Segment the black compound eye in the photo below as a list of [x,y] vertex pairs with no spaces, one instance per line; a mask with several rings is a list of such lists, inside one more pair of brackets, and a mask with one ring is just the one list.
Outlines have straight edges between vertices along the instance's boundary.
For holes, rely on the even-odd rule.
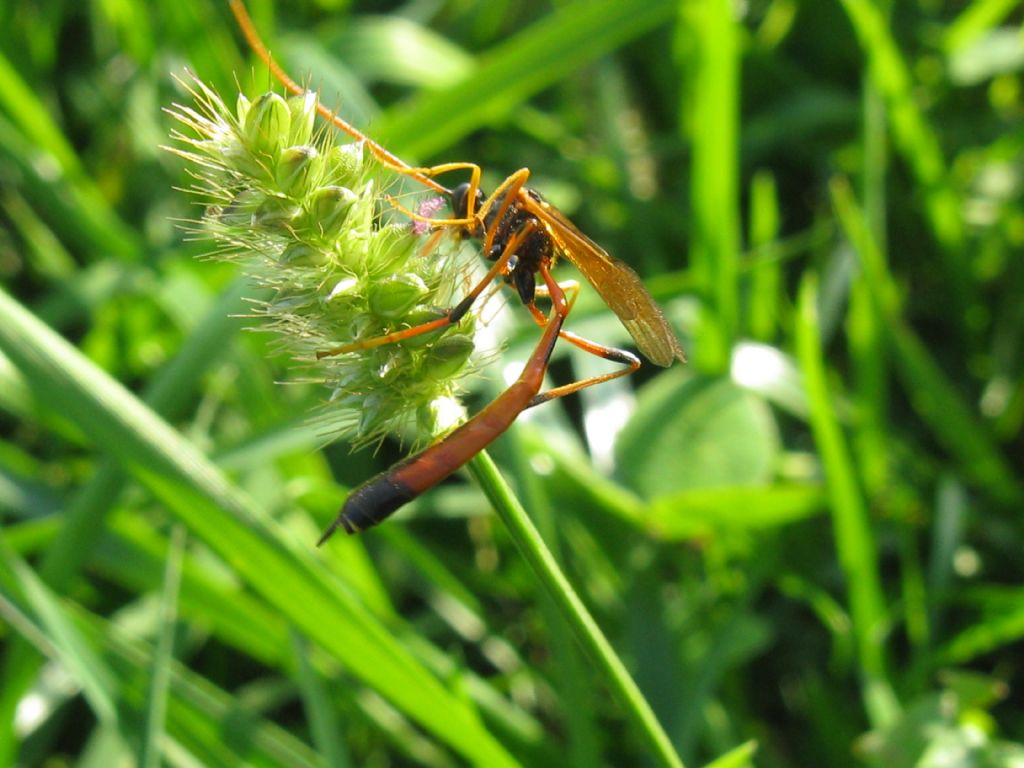
[[[469,192],[472,185],[469,183],[462,183],[453,189],[451,195],[452,205],[453,211],[458,218],[465,218],[468,214]],[[477,188],[475,192],[474,213],[479,211],[486,198],[481,189]]]

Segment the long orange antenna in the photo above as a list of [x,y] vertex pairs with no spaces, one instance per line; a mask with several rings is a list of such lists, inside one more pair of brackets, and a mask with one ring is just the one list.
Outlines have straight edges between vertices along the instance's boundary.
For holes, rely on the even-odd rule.
[[[325,106],[318,99],[316,108],[318,113],[325,119],[357,141],[362,142],[374,157],[384,165],[411,177],[440,194],[450,197],[451,191],[433,179],[415,169],[374,141]],[[296,95],[303,96],[307,91],[293,80],[273,59],[255,27],[242,0],[229,0],[229,5],[243,34],[252,50],[265,64],[274,76],[287,90]]]

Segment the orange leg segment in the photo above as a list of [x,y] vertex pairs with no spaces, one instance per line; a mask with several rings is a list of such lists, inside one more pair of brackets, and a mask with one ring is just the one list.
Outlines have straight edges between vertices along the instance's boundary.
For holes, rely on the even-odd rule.
[[[325,119],[357,141],[362,142],[374,157],[385,166],[397,172],[414,178],[421,183],[439,193],[450,196],[450,190],[435,181],[421,169],[412,167],[364,134],[318,101],[317,112]],[[229,4],[238,24],[251,48],[270,70],[273,75],[287,90],[296,95],[303,96],[308,91],[294,81],[273,59],[269,51],[256,30],[242,0],[229,0]]]
[[[409,209],[402,205],[392,196],[388,196],[388,202],[397,210],[413,220],[431,224],[436,227],[455,227],[468,228],[472,231],[479,231],[485,218],[500,198],[502,201],[493,219],[495,223],[500,222],[513,201],[525,185],[530,175],[529,169],[525,168],[518,170],[505,179],[478,209],[474,210],[476,191],[479,187],[481,170],[479,166],[471,163],[450,163],[429,168],[414,169],[418,172],[431,175],[452,170],[467,169],[471,170],[471,177],[468,195],[469,209],[466,217],[441,219],[424,216]],[[492,244],[496,226],[492,226],[489,232],[485,234],[484,253],[488,252]]]
[[[532,407],[579,391],[585,388],[631,374],[641,367],[641,360],[630,352],[598,343],[580,336],[570,331],[561,330],[559,336],[563,339],[577,347],[598,357],[627,366],[626,368],[594,376],[554,388],[538,394],[532,399],[528,407]],[[568,281],[557,285],[560,295],[569,294],[569,308],[574,302],[579,290],[579,284],[575,281]],[[537,323],[543,326],[546,322],[545,315],[532,303],[528,308]],[[538,295],[550,295],[550,288],[546,285],[537,289]]]
[[[384,166],[398,173],[415,179],[432,190],[449,197],[452,191],[436,181],[433,177],[456,170],[470,170],[470,210],[465,218],[436,219],[432,220],[414,213],[392,200],[396,208],[415,220],[427,221],[438,226],[457,226],[468,227],[480,220],[498,194],[504,191],[517,175],[508,178],[479,212],[473,210],[476,192],[480,184],[481,170],[478,165],[466,162],[453,162],[430,167],[412,167],[318,101],[316,109],[323,118],[358,142],[362,142],[369,152]],[[257,56],[268,68],[274,77],[292,94],[302,96],[308,91],[301,86],[274,60],[255,27],[242,0],[229,0],[229,6],[250,47]],[[525,173],[517,189],[524,183],[529,172],[524,169],[517,174]]]
[[529,222],[508,242],[500,257],[496,260],[487,273],[463,299],[443,316],[419,325],[369,339],[338,346],[324,351],[318,351],[315,356],[320,359],[356,351],[370,349],[411,338],[429,332],[442,329],[458,323],[489,284],[503,273],[509,261],[521,244],[535,230],[536,225]]

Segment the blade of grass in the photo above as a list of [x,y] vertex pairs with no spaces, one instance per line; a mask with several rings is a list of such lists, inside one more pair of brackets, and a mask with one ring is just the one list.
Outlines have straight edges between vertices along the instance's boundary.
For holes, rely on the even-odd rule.
[[[241,765],[270,768],[321,768],[326,765],[315,752],[295,736],[247,706],[237,696],[220,688],[176,661],[170,659],[166,724],[167,737],[163,745],[167,764],[232,766]],[[152,649],[133,638],[128,638],[118,625],[104,620],[79,608],[71,607],[79,631],[103,656],[105,662],[121,682],[121,702],[125,711],[136,717],[142,717],[151,685],[150,672],[154,665]],[[172,756],[188,755],[188,760],[176,764]]]
[[[25,169],[27,177],[40,180],[39,188],[46,188],[53,195],[59,187],[60,192],[52,198],[55,204],[44,208],[51,211],[64,209],[71,223],[90,236],[95,249],[107,256],[113,255],[126,260],[138,260],[141,248],[135,233],[122,222],[84,171],[77,155],[34,92],[27,85],[4,55],[0,51],[0,110],[11,118],[0,122],[0,153]],[[45,181],[39,178],[44,167]],[[49,164],[39,157],[41,152]]]
[[704,768],[746,768],[754,765],[753,757],[759,747],[756,741],[748,741],[720,756],[709,763],[705,764]]
[[1024,602],[1018,594],[1011,606],[967,627],[954,636],[933,658],[933,663],[937,666],[966,664],[999,648],[1018,643],[1024,638]]
[[[224,644],[270,667],[285,669],[290,656],[287,639],[287,626],[280,615],[232,580],[226,579],[218,566],[187,552],[183,558],[178,611],[183,620],[194,621]],[[145,594],[159,587],[164,563],[169,559],[171,546],[165,534],[154,530],[150,524],[128,511],[119,511],[107,522],[107,532],[93,550],[88,566],[90,571],[134,594]]]
[[[41,649],[62,665],[79,686],[94,715],[103,724],[113,726],[118,724],[116,676],[93,650],[88,642],[81,636],[61,605],[58,598],[39,578],[33,570],[4,543],[0,541],[0,556],[9,575],[8,582],[3,588],[1,610],[8,615],[12,625],[29,623],[32,627],[32,637],[43,640]],[[22,599],[28,609],[18,607]],[[17,617],[12,611],[20,613]]]
[[966,6],[955,20],[944,27],[942,45],[947,54],[951,54],[964,48],[976,40],[988,30],[1000,23],[1015,9],[1019,7],[1019,0],[975,0]]
[[[68,503],[59,535],[43,552],[38,574],[54,591],[63,592],[69,587],[92,552],[105,526],[105,518],[123,489],[126,477],[115,462],[107,460],[101,462],[93,477]],[[146,401],[160,413],[176,415],[195,391],[196,383],[213,360],[222,353],[224,341],[239,330],[241,323],[232,316],[248,308],[242,297],[246,291],[247,281],[239,280],[229,287],[193,331],[176,357],[156,375],[146,390]],[[14,734],[9,730],[17,704],[38,670],[40,659],[27,644],[14,640],[3,661],[5,685],[0,688],[0,763],[2,763],[4,745],[14,745]]]
[[968,272],[962,253],[965,238],[959,200],[950,182],[937,134],[920,110],[914,97],[914,85],[909,68],[893,38],[887,22],[881,10],[869,0],[841,0],[868,60],[868,72],[874,86],[886,101],[894,143],[911,168],[925,197],[927,213],[932,230],[941,245],[952,284],[965,289],[969,284],[965,280]]
[[[209,558],[189,554],[184,559],[179,611],[183,620],[197,622],[224,644],[268,666],[289,674],[293,673],[294,645],[289,639],[286,623],[279,614],[232,580],[226,580],[218,564],[209,563]],[[154,590],[160,583],[161,564],[167,559],[168,541],[149,525],[129,512],[120,512],[109,519],[109,533],[94,551],[88,568],[131,593],[141,594]],[[443,680],[459,675],[462,683],[492,723],[499,723],[525,745],[535,745],[541,740],[542,726],[530,715],[503,697],[481,677],[458,667],[458,661],[410,631],[399,633],[403,642]],[[489,633],[486,639],[472,638],[473,642],[489,644],[506,641]],[[389,541],[409,536],[389,530]],[[324,655],[320,652],[316,669],[322,674]],[[447,588],[454,576],[441,579],[441,588]],[[12,531],[5,531],[5,537],[23,538]],[[515,649],[510,646],[501,653],[515,655]],[[429,567],[424,574],[431,581],[433,572]],[[404,558],[410,549],[399,549]]]
[[[156,21],[151,19],[148,5],[137,5],[127,0],[109,0],[92,8],[92,17],[91,22],[96,28],[113,33],[111,37],[116,36],[116,43],[108,38],[111,43],[115,44],[121,52],[142,63],[148,63],[154,54],[155,44],[154,25]],[[98,35],[101,40],[106,36]]]
[[61,166],[65,173],[81,176],[82,171],[77,154],[52,119],[48,111],[32,89],[26,84],[17,71],[4,55],[0,54],[0,110],[6,113],[24,136],[31,136],[36,147],[48,153]]
[[849,304],[845,325],[852,364],[852,398],[855,405],[855,431],[853,439],[859,467],[866,489],[872,494],[886,487],[889,480],[890,442],[887,427],[887,415],[889,399],[888,382],[883,328],[879,324],[879,317],[872,307],[870,289],[862,272],[854,278],[850,287]]
[[[856,417],[853,444],[867,493],[873,495],[887,485],[891,442],[887,433],[888,373],[883,352],[882,331],[876,313],[871,309],[869,289],[861,274],[853,279],[850,289],[846,328],[853,368],[853,396],[856,407]],[[888,160],[888,142],[886,130],[886,106],[883,96],[868,78],[864,78],[862,99],[863,103],[862,136],[864,159],[861,187],[868,220],[876,242],[885,248],[887,219],[886,189]]]
[[[287,628],[281,616],[233,582],[226,582],[219,570],[204,558],[189,557],[185,562],[180,609],[183,618],[199,623],[223,643],[267,665],[292,674],[294,649],[288,639]],[[90,568],[128,591],[139,593],[151,591],[158,582],[160,564],[166,557],[167,541],[129,513],[119,513],[110,522],[111,536],[106,537],[94,554]],[[525,745],[534,745],[541,740],[542,727],[531,715],[504,698],[481,677],[459,666],[458,660],[416,635],[414,629],[399,630],[401,620],[388,613],[386,617],[401,641],[441,679],[449,679],[456,675],[491,723],[502,724],[503,730]],[[518,656],[517,651],[501,637],[489,631],[484,636],[473,633],[464,639],[487,648],[501,644],[501,657]],[[398,549],[404,559],[421,560],[431,554],[415,552],[416,542],[410,540],[407,547]],[[441,599],[451,599],[446,591],[455,577],[448,573],[435,588]],[[386,531],[389,543],[410,537],[397,526]],[[433,582],[438,567],[423,569],[425,581]],[[473,621],[483,627],[485,619],[474,615]],[[514,666],[521,669],[526,663],[520,660]],[[474,597],[466,608],[473,612]]]
[[501,767],[517,763],[485,729],[473,708],[463,699],[451,694],[395,640],[391,634],[314,561],[307,544],[294,542],[286,531],[269,519],[267,512],[233,485],[198,451],[132,395],[45,326],[5,293],[0,292],[0,346],[32,384],[41,407],[58,407],[110,453],[247,582],[306,635],[320,644],[351,672],[468,759]]
[[919,651],[925,651],[930,644],[930,629],[928,619],[928,597],[916,535],[917,531],[908,526],[901,529],[899,542],[902,577],[901,584],[903,599],[903,613],[909,642],[917,647]]
[[343,742],[339,737],[342,730],[330,704],[323,682],[312,667],[309,660],[309,645],[300,634],[292,630],[290,634],[293,653],[296,664],[296,677],[309,723],[313,741],[318,753],[326,759],[327,764],[333,768],[347,768],[352,764]]
[[389,111],[374,126],[375,137],[399,153],[417,157],[430,156],[480,127],[508,116],[525,100],[669,18],[676,3],[671,0],[597,0],[575,2],[561,6],[558,13],[547,16],[481,57],[472,75],[442,91],[422,95]]
[[4,191],[0,198],[0,207],[11,227],[16,230],[25,242],[25,258],[33,271],[48,280],[57,281],[71,277],[77,269],[74,259],[49,226],[16,190]]
[[[594,681],[586,674],[587,666],[580,649],[573,641],[569,628],[558,618],[558,607],[545,592],[541,608],[552,650],[552,662],[565,716],[568,740],[567,758],[574,765],[594,765],[600,762],[600,742],[590,704],[595,694]],[[539,533],[548,544],[556,561],[562,560],[561,542],[550,501],[530,464],[519,428],[511,429],[505,444],[510,448],[515,485],[519,490],[524,505],[533,511]]]
[[759,171],[752,179],[750,193],[750,245],[752,250],[757,248],[758,258],[750,267],[749,331],[752,338],[765,342],[771,342],[779,331],[780,311],[781,271],[779,261],[780,216],[778,195],[774,175],[765,171]]
[[964,486],[953,477],[947,475],[940,482],[936,492],[935,515],[933,523],[927,576],[929,625],[934,633],[943,634],[944,613],[949,605],[946,600],[951,585],[955,580],[955,558],[957,550],[964,545],[967,526],[971,513],[971,502]]
[[683,768],[683,764],[643,695],[608,641],[563,573],[529,517],[502,477],[493,461],[485,451],[469,462],[470,470],[507,528],[517,547],[550,597],[599,672],[605,685],[617,701],[637,733],[648,746],[651,758],[661,765],[672,768]]
[[161,742],[165,734],[167,703],[174,649],[174,639],[186,535],[183,527],[177,524],[172,531],[169,554],[166,562],[160,603],[157,641],[151,661],[149,685],[146,700],[141,746],[138,760],[140,768],[158,768],[161,764]]
[[976,485],[1004,503],[1013,504],[1024,498],[1024,490],[1016,474],[1009,466],[975,412],[968,406],[928,351],[927,347],[906,323],[902,315],[899,297],[895,282],[870,234],[846,180],[836,178],[831,185],[832,199],[845,234],[858,253],[873,302],[893,352],[894,363],[915,409],[947,452],[961,464],[964,472]]
[[239,51],[235,26],[227,20],[231,17],[223,7],[223,2],[184,3],[173,0],[160,0],[149,7],[159,7],[157,24],[161,27],[166,38],[176,40],[178,54],[184,57],[192,71],[203,73],[203,78],[220,92],[224,93],[237,86],[238,80],[248,70],[244,58]]
[[707,299],[696,333],[702,340],[695,363],[706,373],[722,372],[728,369],[730,349],[738,331],[739,265],[738,159],[739,61],[738,31],[732,3],[727,0],[712,0],[704,3],[685,5],[679,29],[689,53],[679,65],[693,73],[685,87],[693,91],[692,96],[684,95],[683,104],[691,103],[692,115],[685,126],[693,149],[690,219],[692,223],[691,264],[699,284],[698,291]]
[[810,422],[825,474],[835,528],[835,546],[844,572],[864,686],[862,692],[867,713],[874,728],[892,722],[900,709],[887,676],[883,639],[888,622],[879,576],[877,552],[873,541],[867,508],[857,484],[855,469],[841,430],[827,385],[817,312],[817,281],[812,273],[806,273],[801,285],[798,304],[797,347],[811,411]]

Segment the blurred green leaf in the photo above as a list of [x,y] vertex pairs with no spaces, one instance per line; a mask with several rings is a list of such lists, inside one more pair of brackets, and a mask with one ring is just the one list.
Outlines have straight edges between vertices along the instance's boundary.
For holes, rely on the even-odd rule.
[[757,751],[758,747],[756,742],[751,741],[740,745],[710,762],[705,764],[705,768],[743,768],[755,765],[753,758]]
[[599,0],[566,4],[557,14],[549,16],[509,39],[483,57],[473,74],[441,91],[421,95],[408,104],[390,112],[375,124],[375,137],[403,153],[415,157],[430,156],[484,124],[507,118],[524,100],[668,18],[674,4],[665,0]]
[[[80,687],[95,717],[107,726],[116,727],[118,723],[117,703],[118,699],[117,681],[113,671],[106,666],[80,634],[56,596],[38,577],[33,571],[4,544],[0,542],[0,555],[9,574],[2,599],[2,609],[11,625],[21,625],[22,634],[48,656],[61,663],[76,685]],[[20,610],[17,605],[23,601],[26,608]],[[37,644],[43,639],[42,648]]]
[[826,507],[826,495],[822,487],[815,485],[770,485],[762,487],[693,488],[661,496],[652,502],[649,514],[644,517],[645,525],[661,539],[699,539],[715,533],[726,535],[734,531],[766,529],[790,524],[822,513]]
[[690,378],[678,370],[664,375],[641,391],[636,412],[620,436],[616,449],[619,471],[631,487],[642,490],[653,498],[686,489],[726,486],[760,485],[770,480],[776,467],[778,440],[771,412],[760,398],[738,387],[727,379]]

